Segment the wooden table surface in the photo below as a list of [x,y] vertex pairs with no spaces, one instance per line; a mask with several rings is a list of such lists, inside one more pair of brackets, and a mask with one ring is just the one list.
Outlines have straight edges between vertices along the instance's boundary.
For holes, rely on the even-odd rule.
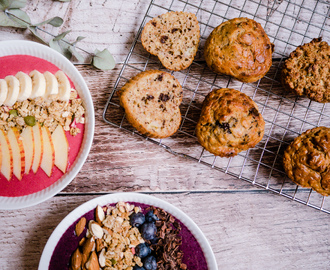
[[[26,10],[34,23],[41,21],[56,15],[61,16],[65,22],[58,30],[47,26],[47,30],[54,32],[73,29],[68,38],[73,39],[79,35],[87,37],[79,46],[91,52],[97,49],[108,48],[114,56],[117,62],[115,69],[108,71],[100,71],[87,64],[76,64],[77,68],[85,79],[92,95],[95,111],[96,122],[94,140],[90,153],[82,169],[69,185],[54,197],[38,205],[20,210],[0,211],[0,269],[37,269],[40,257],[49,236],[63,218],[74,209],[86,201],[104,194],[119,192],[141,192],[163,199],[177,207],[189,215],[204,233],[214,252],[219,269],[330,269],[330,215],[319,211],[256,187],[248,183],[193,161],[176,156],[149,142],[105,123],[102,118],[103,109],[149,4],[149,0],[129,0],[125,1],[105,0],[73,0],[67,3],[43,0],[28,1]],[[4,28],[0,28],[0,40],[34,40],[28,31]]]

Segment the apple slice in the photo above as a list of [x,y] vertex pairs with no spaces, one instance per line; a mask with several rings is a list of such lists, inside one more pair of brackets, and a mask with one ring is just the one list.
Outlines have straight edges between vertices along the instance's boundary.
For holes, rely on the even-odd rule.
[[41,127],[39,123],[36,123],[36,125],[34,125],[32,129],[33,129],[34,145],[34,157],[32,167],[33,172],[35,173],[37,172],[39,168],[41,163],[41,159],[43,154],[43,139],[41,131]]
[[44,126],[40,129],[42,130],[43,144],[43,149],[44,149],[40,166],[46,174],[47,174],[49,178],[52,174],[53,169],[55,160],[55,154],[54,147],[51,134],[48,128]]
[[66,171],[68,166],[68,162],[69,144],[64,130],[62,126],[58,125],[52,134],[52,138],[54,146],[55,152],[55,164],[64,174]]
[[25,171],[25,155],[23,143],[21,139],[20,138],[20,132],[16,129],[18,128],[12,128],[8,130],[8,137],[10,145],[12,150],[13,162],[13,172],[15,176],[16,176],[18,180],[21,180],[23,175]]
[[1,172],[5,178],[9,181],[11,180],[13,173],[13,156],[12,151],[7,134],[1,129],[0,130],[0,134],[1,154]]
[[25,174],[28,174],[32,168],[34,157],[35,148],[34,143],[35,145],[34,138],[33,129],[31,126],[27,126],[23,131],[21,134],[21,138],[23,143],[25,154]]

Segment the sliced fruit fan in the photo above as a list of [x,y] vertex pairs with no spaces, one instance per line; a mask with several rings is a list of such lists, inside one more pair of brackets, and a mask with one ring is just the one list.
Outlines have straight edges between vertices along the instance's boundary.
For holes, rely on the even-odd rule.
[[[59,123],[52,131],[46,126],[37,122],[35,116],[30,115],[26,112],[29,105],[28,99],[35,99],[34,104],[45,103],[50,104],[54,99],[64,102],[69,102],[70,98],[71,87],[70,82],[65,73],[60,70],[53,74],[47,70],[43,74],[36,70],[32,70],[29,75],[21,71],[14,75],[9,75],[0,80],[0,102],[2,112],[6,112],[9,122],[1,121],[8,124],[7,131],[0,129],[1,160],[1,173],[9,182],[14,175],[20,181],[25,174],[29,174],[31,170],[36,173],[40,167],[50,178],[55,164],[65,174],[68,164],[68,142],[63,128]],[[14,121],[11,117],[18,117],[20,113],[21,123],[18,120]],[[22,102],[20,108],[15,107],[16,102]],[[22,131],[22,126],[26,126]]]
[[[297,97],[284,91],[279,80],[279,72],[284,59],[299,45],[309,42],[314,38],[322,36],[325,41],[330,42],[330,9],[328,1],[304,0],[291,1],[251,0],[242,1],[238,0],[224,0],[220,1],[210,0],[152,0],[148,8],[140,28],[121,70],[103,113],[104,120],[110,124],[146,139],[151,142],[161,146],[171,153],[191,159],[197,162],[236,177],[252,184],[324,212],[330,214],[330,200],[309,189],[299,187],[290,181],[283,170],[282,163],[283,151],[294,138],[306,130],[318,126],[329,126],[330,120],[330,105],[315,102],[303,97]],[[157,69],[164,70],[157,58],[149,54],[143,49],[140,39],[141,32],[145,24],[152,18],[169,11],[185,11],[195,13],[199,21],[201,29],[201,39],[198,53],[192,65],[186,70],[172,73],[180,82],[184,90],[183,102],[181,106],[182,123],[178,132],[170,138],[160,140],[147,138],[137,133],[126,120],[124,112],[120,106],[116,92],[133,76],[142,71],[150,69]],[[251,97],[257,104],[266,122],[265,133],[263,139],[256,147],[229,159],[216,157],[207,152],[198,144],[195,134],[195,126],[200,114],[202,101],[211,90],[226,87],[237,89]],[[227,76],[217,75],[211,72],[206,66],[203,56],[203,48],[206,40],[213,29],[224,21],[236,17],[247,17],[255,20],[262,25],[275,47],[273,55],[273,64],[270,71],[266,76],[255,83],[241,83]]]

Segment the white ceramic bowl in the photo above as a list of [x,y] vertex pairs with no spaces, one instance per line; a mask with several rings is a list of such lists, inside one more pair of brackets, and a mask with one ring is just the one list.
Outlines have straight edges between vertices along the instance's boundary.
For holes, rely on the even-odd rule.
[[119,193],[115,194],[105,195],[91,200],[83,204],[74,210],[63,219],[53,232],[45,246],[39,263],[39,270],[49,269],[51,258],[57,244],[62,236],[71,225],[83,215],[96,208],[97,205],[103,205],[115,203],[122,201],[133,203],[138,203],[160,207],[181,221],[188,229],[196,239],[204,254],[206,260],[207,266],[209,270],[218,270],[214,254],[205,236],[192,219],[190,219],[187,215],[177,208],[170,204],[162,200],[152,196],[136,193]]
[[40,58],[48,61],[55,65],[66,73],[74,84],[79,95],[82,99],[86,110],[85,119],[85,128],[83,142],[79,153],[74,162],[67,173],[64,175],[52,185],[38,192],[29,195],[16,197],[8,197],[0,196],[0,209],[18,209],[35,205],[52,197],[66,187],[70,183],[80,170],[86,159],[90,150],[93,140],[95,120],[94,119],[94,109],[92,99],[88,88],[83,78],[79,72],[69,60],[56,51],[44,45],[35,42],[16,40],[10,41],[0,41],[0,57],[12,55],[28,55]]

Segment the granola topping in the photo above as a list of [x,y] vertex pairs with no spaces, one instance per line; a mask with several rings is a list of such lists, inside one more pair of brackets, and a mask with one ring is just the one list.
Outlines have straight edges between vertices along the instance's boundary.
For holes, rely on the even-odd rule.
[[47,126],[52,133],[54,131],[58,124],[62,125],[65,131],[70,131],[70,134],[74,136],[80,133],[80,129],[76,127],[77,122],[84,124],[84,115],[85,111],[81,99],[77,97],[77,91],[71,88],[70,101],[58,101],[60,100],[47,101],[41,97],[34,99],[28,99],[20,102],[16,102],[12,107],[4,106],[0,106],[0,128],[6,131],[11,127],[15,127],[21,132],[31,121],[27,122],[26,119],[31,119],[32,116],[33,118],[42,125]]

